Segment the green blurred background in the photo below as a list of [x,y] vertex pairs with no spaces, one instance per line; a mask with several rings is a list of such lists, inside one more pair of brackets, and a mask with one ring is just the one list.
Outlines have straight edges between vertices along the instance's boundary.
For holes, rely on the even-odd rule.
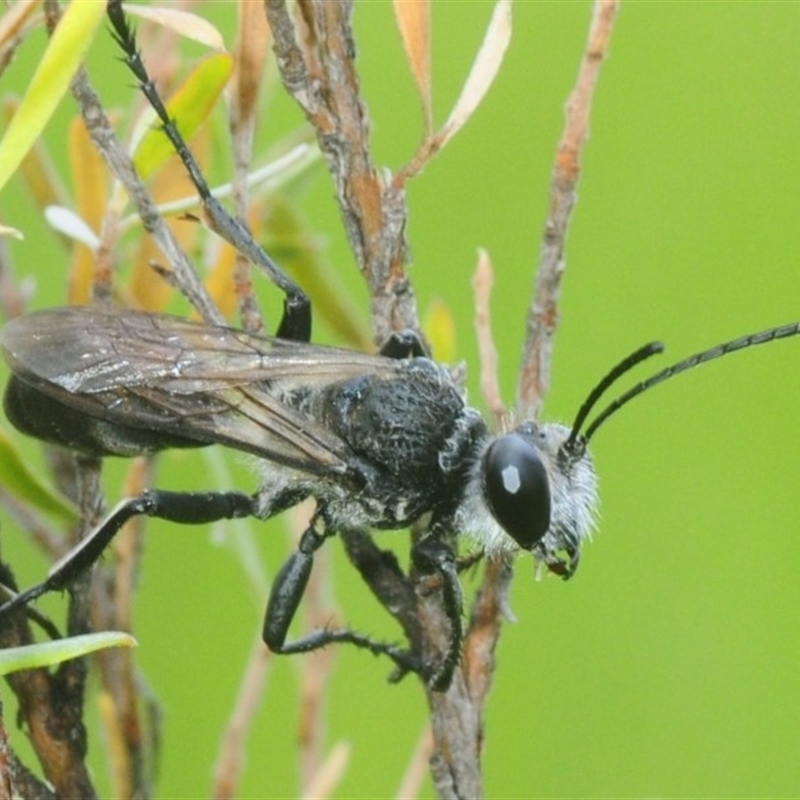
[[[602,523],[574,581],[534,580],[531,562],[520,560],[511,600],[519,624],[505,626],[498,650],[498,670],[486,718],[485,786],[488,797],[788,797],[800,794],[800,630],[800,514],[796,494],[800,339],[733,356],[670,382],[631,405],[598,435],[593,448],[602,489]],[[622,355],[654,337],[665,340],[668,354],[643,373],[724,339],[800,318],[800,90],[800,5],[796,3],[629,2],[622,8],[597,90],[577,207],[567,245],[567,269],[546,419],[570,420],[591,386]],[[475,117],[409,190],[412,277],[422,313],[436,301],[445,301],[458,323],[457,358],[476,365],[470,282],[477,246],[488,247],[497,272],[493,308],[505,396],[512,398],[526,312],[546,209],[553,156],[588,29],[592,5],[582,2],[517,2],[513,41],[497,82]],[[263,613],[229,548],[219,547],[203,530],[152,525],[135,616],[139,664],[164,710],[160,797],[206,796],[220,732]],[[387,686],[388,663],[339,647],[329,692],[327,742],[349,741],[352,755],[338,798],[393,795],[426,719],[424,695],[413,679]],[[420,113],[387,1],[359,2],[354,16],[378,162],[397,168],[411,155],[421,134]],[[250,739],[240,797],[296,796],[298,659],[277,659]],[[434,94],[439,124],[449,114],[491,14],[491,2],[433,2]],[[42,235],[22,189],[14,184],[0,198],[3,221],[26,230],[28,240],[10,245],[18,275],[37,278],[36,306],[63,300],[64,257],[51,236]],[[362,308],[366,307],[326,176],[321,168],[301,207]],[[393,638],[398,632],[362,586],[333,541],[335,597],[344,617],[359,628]],[[166,455],[159,464],[162,486],[208,488],[207,462],[184,453]],[[105,40],[91,54],[92,75],[111,105],[131,84]],[[46,567],[2,516],[4,555],[15,558],[22,583],[34,582]],[[289,548],[280,523],[259,539],[266,571],[274,573]],[[297,111],[278,97],[264,123],[265,138],[297,125]],[[28,43],[1,86],[21,90],[42,40]],[[63,125],[75,111],[68,99],[46,136],[62,158]],[[233,3],[206,3],[223,30],[232,31]],[[102,741],[91,741],[99,784],[104,786]],[[383,534],[401,554],[404,534]],[[108,492],[112,501],[120,492],[111,467]],[[248,489],[255,478],[231,459]],[[468,381],[478,403],[476,368]]]

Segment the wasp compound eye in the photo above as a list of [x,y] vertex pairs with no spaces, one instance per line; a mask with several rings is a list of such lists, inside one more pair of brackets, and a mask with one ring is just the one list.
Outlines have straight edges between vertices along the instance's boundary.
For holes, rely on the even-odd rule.
[[531,549],[546,533],[550,524],[551,502],[549,482],[546,470],[535,448],[519,434],[510,434],[497,439],[487,450],[483,462],[484,495],[492,514],[505,531],[524,549]]

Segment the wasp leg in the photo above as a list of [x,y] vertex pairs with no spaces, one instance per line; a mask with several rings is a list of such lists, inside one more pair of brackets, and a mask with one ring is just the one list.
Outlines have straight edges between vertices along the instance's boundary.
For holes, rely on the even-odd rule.
[[144,515],[185,524],[201,524],[220,520],[254,515],[257,507],[252,497],[239,492],[180,493],[156,490],[150,490],[135,498],[122,501],[99,526],[91,532],[63,557],[53,565],[44,581],[16,595],[0,607],[0,616],[51,591],[63,591],[81,574],[91,567],[127,521],[135,516]]
[[429,357],[430,353],[428,347],[421,337],[416,331],[409,329],[392,332],[380,348],[379,354],[390,358],[399,360],[414,357]]
[[413,547],[411,553],[413,562],[417,569],[424,574],[437,573],[441,576],[444,610],[450,624],[450,634],[448,646],[442,663],[429,679],[429,684],[435,691],[446,691],[452,681],[453,674],[460,658],[463,633],[461,616],[463,603],[461,587],[458,576],[458,566],[453,549],[436,536],[428,536],[419,540]]
[[310,527],[303,533],[297,550],[288,559],[274,580],[266,612],[263,630],[263,640],[272,652],[282,654],[305,653],[338,642],[345,642],[370,651],[376,655],[387,655],[398,665],[402,674],[409,671],[420,672],[422,668],[421,663],[410,653],[395,645],[375,641],[366,636],[346,628],[336,629],[318,629],[295,640],[286,642],[288,631],[308,582],[313,564],[313,555],[331,533],[319,533],[314,527]]
[[300,288],[255,241],[247,228],[227,211],[213,196],[199,166],[162,101],[147,71],[139,53],[134,33],[123,11],[120,0],[110,0],[107,7],[107,14],[117,40],[125,55],[125,62],[137,79],[143,93],[159,118],[162,128],[184,165],[200,197],[211,228],[226,241],[264,271],[272,282],[284,293],[283,315],[276,334],[280,338],[308,342],[311,335],[311,307],[309,298]]

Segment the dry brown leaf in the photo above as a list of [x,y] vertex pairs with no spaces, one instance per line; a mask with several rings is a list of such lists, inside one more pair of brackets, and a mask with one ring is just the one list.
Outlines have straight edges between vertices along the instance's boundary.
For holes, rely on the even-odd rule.
[[393,5],[406,56],[422,103],[426,135],[430,134],[432,127],[431,69],[430,46],[430,0],[393,0]]
[[510,42],[512,30],[511,0],[498,0],[481,46],[466,82],[449,118],[438,135],[440,148],[444,146],[458,131],[475,111],[497,75],[505,53]]
[[196,14],[179,9],[145,5],[125,3],[124,7],[127,14],[151,21],[169,29],[183,37],[192,40],[215,50],[225,51],[224,40],[219,30],[206,19]]
[[262,5],[251,0],[239,0],[239,28],[234,53],[235,65],[232,86],[232,114],[237,125],[243,124],[254,115],[264,70],[264,61],[269,48],[270,33]]
[[21,0],[10,6],[0,19],[0,48],[6,47],[10,43],[12,43],[22,32],[25,26],[31,17],[37,10],[41,4],[40,0]]

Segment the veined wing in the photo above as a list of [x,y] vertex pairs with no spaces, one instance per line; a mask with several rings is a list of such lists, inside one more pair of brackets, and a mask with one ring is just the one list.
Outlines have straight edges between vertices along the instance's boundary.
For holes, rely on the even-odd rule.
[[397,364],[394,360],[349,350],[252,335],[238,329],[195,322],[178,317],[102,306],[75,306],[39,311],[13,319],[0,333],[0,344],[5,358],[15,372],[56,384],[70,393],[90,393],[123,387],[157,385],[166,392],[188,393],[282,378],[331,381],[366,374],[391,373]]
[[251,335],[236,329],[193,322],[181,318],[98,306],[57,308],[19,317],[0,332],[0,346],[15,374],[44,393],[81,412],[122,425],[165,431],[202,442],[219,443],[315,474],[346,474],[352,456],[345,442],[307,416],[281,402],[282,393],[296,387],[310,387],[364,375],[389,375],[396,369],[397,361],[346,350]]

